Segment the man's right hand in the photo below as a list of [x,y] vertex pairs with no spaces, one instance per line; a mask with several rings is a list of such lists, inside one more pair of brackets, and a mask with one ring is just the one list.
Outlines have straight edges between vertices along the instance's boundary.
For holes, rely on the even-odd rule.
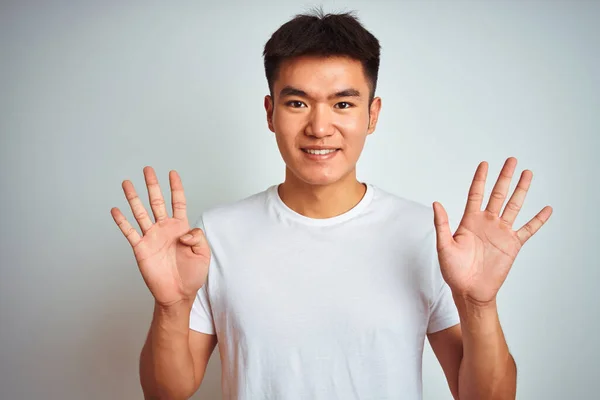
[[117,207],[111,209],[111,215],[131,245],[139,268],[145,282],[158,304],[165,308],[185,302],[191,304],[198,291],[206,283],[211,254],[209,246],[202,230],[198,228],[191,230],[187,217],[185,196],[181,180],[176,171],[170,171],[169,177],[170,181],[173,215],[171,219],[168,215],[163,197],[154,170],[150,167],[144,167],[144,175],[155,222],[153,223],[130,181],[125,179],[122,186],[135,218],[141,228],[142,236],[132,226]]

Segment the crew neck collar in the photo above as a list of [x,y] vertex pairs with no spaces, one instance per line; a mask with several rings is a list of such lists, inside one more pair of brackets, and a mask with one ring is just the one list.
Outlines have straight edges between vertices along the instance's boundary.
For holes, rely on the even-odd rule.
[[358,215],[363,212],[365,208],[369,205],[373,197],[374,187],[368,183],[363,183],[366,187],[365,193],[359,202],[351,209],[339,215],[328,218],[313,218],[305,216],[293,210],[284,203],[279,194],[278,189],[280,184],[273,185],[268,190],[268,194],[277,210],[282,216],[306,225],[317,226],[330,226],[344,222]]

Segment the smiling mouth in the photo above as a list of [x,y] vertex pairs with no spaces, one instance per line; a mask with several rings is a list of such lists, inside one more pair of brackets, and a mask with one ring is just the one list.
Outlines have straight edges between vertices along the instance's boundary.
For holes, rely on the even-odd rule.
[[303,148],[302,151],[309,154],[318,155],[325,155],[333,153],[341,149],[307,149]]

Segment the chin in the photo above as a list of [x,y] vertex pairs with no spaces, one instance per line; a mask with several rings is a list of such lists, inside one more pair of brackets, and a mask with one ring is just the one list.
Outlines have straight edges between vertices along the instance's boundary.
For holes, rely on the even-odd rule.
[[309,171],[303,171],[299,173],[292,172],[294,178],[306,184],[316,186],[326,186],[334,184],[339,182],[343,180],[348,174],[335,173],[336,174],[326,174],[321,171],[317,172],[310,173]]
[[304,179],[303,181],[308,184],[310,185],[317,186],[327,186],[335,183],[339,181],[339,179],[325,177],[323,178],[316,178]]

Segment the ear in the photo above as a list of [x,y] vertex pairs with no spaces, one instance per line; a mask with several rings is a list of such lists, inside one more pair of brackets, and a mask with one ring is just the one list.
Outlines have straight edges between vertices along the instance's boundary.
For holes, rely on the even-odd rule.
[[264,105],[266,113],[267,119],[268,127],[270,131],[275,132],[274,130],[273,123],[273,119],[274,105],[272,97],[270,95],[266,95],[264,99]]
[[368,135],[372,134],[375,130],[377,124],[378,118],[381,108],[381,98],[379,97],[375,97],[372,102],[369,111],[369,124],[367,132]]

